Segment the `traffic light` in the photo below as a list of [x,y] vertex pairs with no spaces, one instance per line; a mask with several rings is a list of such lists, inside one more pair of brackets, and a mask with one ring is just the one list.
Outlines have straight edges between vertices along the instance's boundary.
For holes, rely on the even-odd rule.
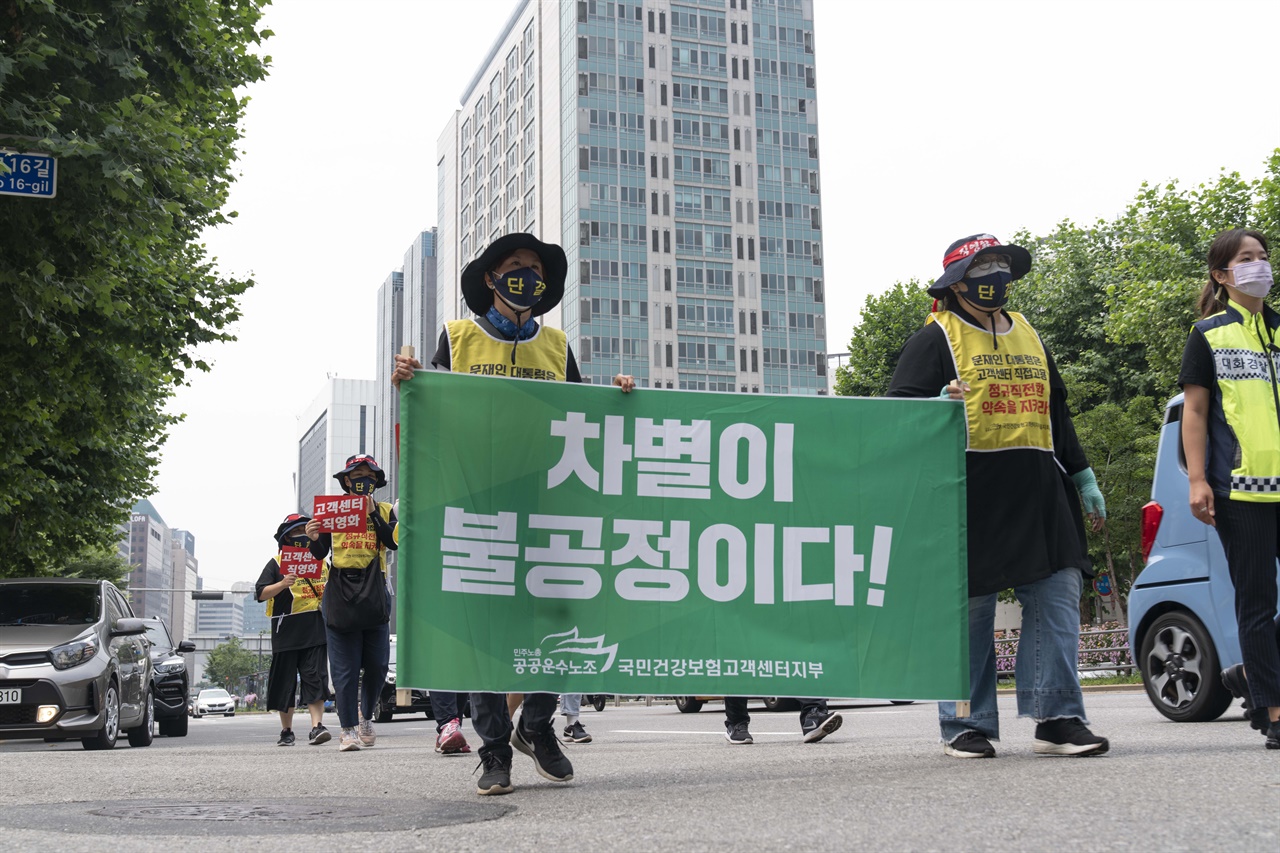
[[191,600],[213,600],[222,601],[224,595],[223,591],[191,591]]

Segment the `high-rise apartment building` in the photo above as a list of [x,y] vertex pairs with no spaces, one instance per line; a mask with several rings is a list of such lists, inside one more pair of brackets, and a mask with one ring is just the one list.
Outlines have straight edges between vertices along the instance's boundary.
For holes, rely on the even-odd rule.
[[[392,503],[398,496],[397,468],[394,457],[395,439],[395,428],[399,418],[399,397],[390,380],[394,367],[394,358],[404,342],[404,309],[405,303],[403,271],[392,271],[379,288],[377,298],[378,321],[377,338],[376,390],[378,399],[377,411],[383,414],[377,421],[377,433],[373,453],[383,466],[387,474],[388,486],[385,492],[378,497]],[[434,257],[431,261],[431,280],[434,289]],[[431,298],[434,312],[435,295],[433,291]]]
[[467,316],[459,288],[460,269],[497,235],[520,229],[565,246],[570,270],[562,307],[546,319],[566,329],[586,381],[607,383],[619,372],[634,374],[644,386],[743,392],[826,394],[827,370],[812,0],[564,0],[558,3],[521,0],[462,96],[462,104],[438,140],[438,283],[441,319]]
[[374,380],[328,378],[322,390],[299,418],[297,493],[298,512],[312,513],[314,496],[341,494],[341,488],[331,476],[343,468],[349,456],[362,453],[374,454],[381,467],[391,463],[375,454],[375,445],[378,428],[378,383]]
[[441,325],[437,302],[437,228],[419,233],[405,253],[402,271],[404,292],[403,325],[403,343],[414,346],[420,360],[426,363],[435,349]]
[[195,536],[189,531],[177,529],[171,532],[171,561],[173,568],[173,590],[171,594],[169,630],[174,640],[179,642],[195,634],[195,604],[190,595],[199,588],[198,561],[195,555]]
[[174,570],[171,549],[171,533],[161,516],[149,500],[144,499],[137,502],[132,510],[129,527],[129,563],[132,568],[127,579],[131,607],[137,616],[158,617],[172,627],[171,611]]

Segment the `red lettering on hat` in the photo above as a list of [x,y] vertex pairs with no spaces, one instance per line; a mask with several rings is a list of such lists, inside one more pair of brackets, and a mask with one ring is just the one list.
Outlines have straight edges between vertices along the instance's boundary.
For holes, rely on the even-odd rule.
[[953,263],[973,255],[986,248],[1000,245],[999,240],[988,235],[966,243],[955,249],[944,257],[944,270]]

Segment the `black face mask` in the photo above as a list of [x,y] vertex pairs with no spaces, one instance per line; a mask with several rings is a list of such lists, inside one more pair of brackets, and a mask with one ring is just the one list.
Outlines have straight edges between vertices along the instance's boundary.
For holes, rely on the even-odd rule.
[[352,494],[361,495],[372,495],[376,487],[376,479],[373,477],[361,477],[359,478],[350,478],[350,489]]
[[963,295],[968,301],[981,308],[988,311],[993,311],[1000,308],[1006,303],[1008,296],[1008,287],[1012,279],[1011,273],[1002,270],[982,276],[964,279],[969,288]]
[[286,537],[285,544],[287,547],[306,548],[310,546],[310,538],[306,536],[299,537]]

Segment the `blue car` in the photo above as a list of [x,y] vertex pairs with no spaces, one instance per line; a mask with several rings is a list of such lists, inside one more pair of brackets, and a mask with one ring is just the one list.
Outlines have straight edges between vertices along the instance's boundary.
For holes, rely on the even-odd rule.
[[1233,697],[1221,681],[1220,670],[1242,662],[1234,608],[1234,588],[1227,569],[1225,555],[1216,531],[1195,519],[1190,512],[1188,476],[1181,438],[1182,394],[1169,400],[1160,433],[1151,500],[1142,510],[1142,550],[1147,563],[1133,585],[1129,599],[1130,644],[1150,700],[1159,712],[1178,723],[1216,720],[1230,705]]

